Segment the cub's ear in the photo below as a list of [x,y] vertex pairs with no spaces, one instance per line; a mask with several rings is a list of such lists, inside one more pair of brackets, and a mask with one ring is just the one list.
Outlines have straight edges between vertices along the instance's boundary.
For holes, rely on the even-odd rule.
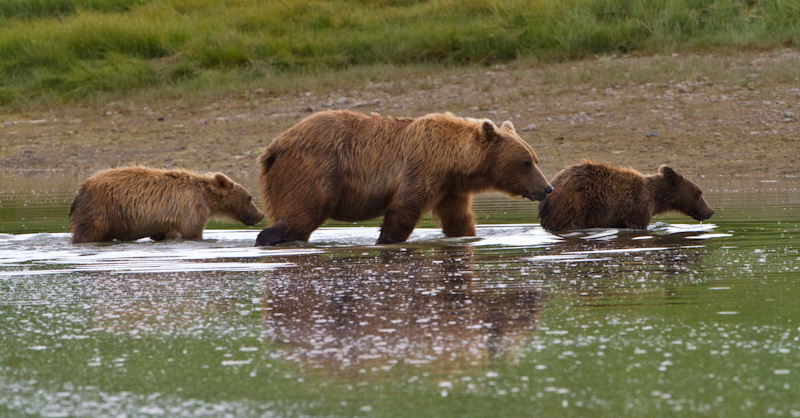
[[672,169],[666,165],[661,165],[659,168],[659,172],[671,183],[678,185],[683,182],[683,177]]
[[516,134],[516,131],[514,126],[512,122],[508,120],[507,120],[502,123],[501,128],[502,129],[509,131]]
[[234,185],[233,181],[228,177],[222,173],[217,173],[213,176],[215,181],[218,186],[224,189],[232,189]]

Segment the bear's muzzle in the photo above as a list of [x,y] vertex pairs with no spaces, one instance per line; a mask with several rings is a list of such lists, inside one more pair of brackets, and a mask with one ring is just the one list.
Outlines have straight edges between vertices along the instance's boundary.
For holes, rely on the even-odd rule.
[[537,192],[531,192],[524,195],[524,197],[532,201],[541,201],[549,194],[554,190],[554,187],[551,185],[546,186],[543,191]]

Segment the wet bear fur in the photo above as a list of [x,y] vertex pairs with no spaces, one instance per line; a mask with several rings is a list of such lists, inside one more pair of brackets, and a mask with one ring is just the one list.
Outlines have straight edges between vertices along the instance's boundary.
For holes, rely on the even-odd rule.
[[82,183],[70,210],[72,243],[98,242],[116,240],[125,241],[148,237],[158,241],[168,238],[201,239],[206,224],[212,216],[231,218],[248,225],[255,225],[265,216],[254,204],[248,191],[223,174],[200,174],[184,170],[161,170],[138,166],[104,170],[93,175]]
[[646,229],[652,217],[670,211],[679,212],[700,221],[710,218],[714,212],[704,198],[702,192],[696,184],[677,173],[669,167],[662,165],[657,174],[643,175],[636,170],[583,160],[582,164],[572,166],[558,173],[552,180],[554,191],[539,204],[539,217],[543,228],[553,231],[593,228],[615,228]]
[[352,222],[383,216],[378,244],[405,242],[424,213],[431,210],[439,220],[445,235],[451,237],[476,235],[474,215],[471,209],[472,194],[484,191],[495,190],[540,201],[551,188],[538,166],[538,159],[533,149],[517,135],[512,124],[507,121],[499,128],[491,121],[457,117],[449,113],[428,115],[417,118],[390,118],[374,114],[370,116],[350,111],[325,111],[311,115],[274,139],[259,158],[261,190],[270,226],[259,234],[256,245],[273,245],[296,240],[307,241],[311,233],[327,219]]

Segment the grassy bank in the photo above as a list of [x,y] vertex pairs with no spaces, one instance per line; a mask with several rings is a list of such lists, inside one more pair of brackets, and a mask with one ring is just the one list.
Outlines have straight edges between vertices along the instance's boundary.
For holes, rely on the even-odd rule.
[[272,85],[280,89],[281,78],[358,66],[437,65],[489,64],[524,58],[544,61],[577,59],[598,54],[639,52],[650,53],[727,48],[767,48],[800,45],[800,4],[794,0],[564,0],[555,2],[547,0],[441,0],[437,1],[385,0],[314,1],[200,0],[6,0],[0,3],[0,105],[9,108],[117,97],[147,90],[167,90],[184,94],[257,80],[278,78]]

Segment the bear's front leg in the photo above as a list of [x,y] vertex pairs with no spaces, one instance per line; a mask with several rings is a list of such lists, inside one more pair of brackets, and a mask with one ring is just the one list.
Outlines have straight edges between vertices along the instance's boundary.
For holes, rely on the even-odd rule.
[[649,212],[643,211],[639,211],[624,219],[622,223],[624,228],[638,230],[646,230],[649,224],[651,217]]
[[448,194],[434,207],[433,211],[435,216],[439,218],[444,235],[449,237],[476,236],[475,221],[475,216],[471,209],[472,197],[468,194]]

